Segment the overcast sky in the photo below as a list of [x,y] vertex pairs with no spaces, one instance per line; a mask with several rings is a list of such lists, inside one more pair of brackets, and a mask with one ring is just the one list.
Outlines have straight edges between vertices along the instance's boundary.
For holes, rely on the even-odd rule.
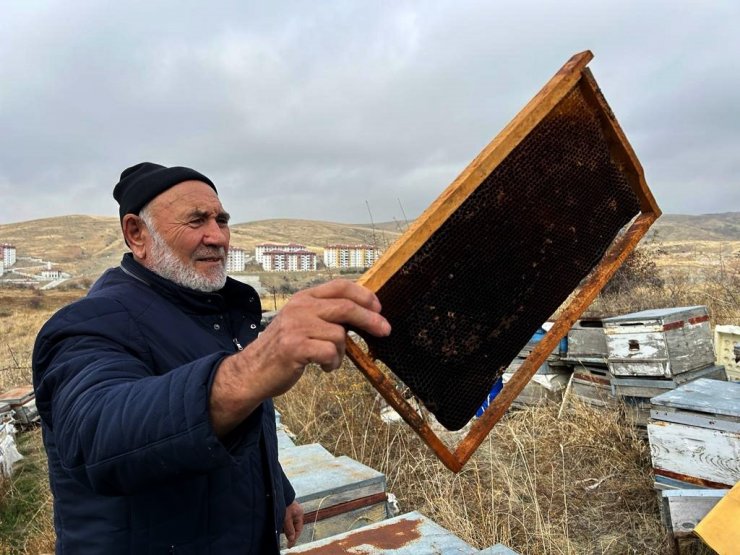
[[0,224],[66,214],[117,215],[111,192],[122,169],[142,161],[194,167],[214,180],[235,223],[270,218],[299,218],[352,222],[385,221],[417,217],[544,84],[572,54],[588,49],[596,56],[589,65],[643,165],[651,189],[664,212],[689,214],[740,211],[740,1],[484,1],[478,2],[330,1],[136,2],[16,0],[2,3],[0,32]]

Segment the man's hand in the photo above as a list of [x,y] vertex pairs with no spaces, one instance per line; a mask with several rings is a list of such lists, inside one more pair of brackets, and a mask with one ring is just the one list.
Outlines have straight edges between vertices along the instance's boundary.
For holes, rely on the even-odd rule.
[[301,506],[297,501],[293,501],[285,510],[283,533],[285,534],[287,542],[287,547],[290,548],[294,546],[302,531],[303,527],[303,520],[304,512]]
[[390,325],[380,313],[381,305],[376,296],[368,289],[346,280],[335,280],[316,287],[296,293],[282,309],[262,334],[242,351],[224,360],[217,371],[212,390],[210,404],[211,420],[217,435],[223,436],[251,413],[263,400],[285,393],[296,383],[309,363],[319,364],[326,372],[339,367],[344,356],[346,325],[380,337],[390,335]]

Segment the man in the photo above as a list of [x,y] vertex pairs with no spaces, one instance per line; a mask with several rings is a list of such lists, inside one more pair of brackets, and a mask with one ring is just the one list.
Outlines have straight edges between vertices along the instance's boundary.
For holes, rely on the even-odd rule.
[[211,180],[190,168],[162,166],[145,162],[124,170],[114,190],[125,240],[130,249],[118,267],[107,271],[84,298],[58,311],[40,331],[33,353],[34,384],[48,458],[58,553],[225,553],[277,553],[280,530],[292,546],[302,529],[302,510],[278,462],[274,410],[271,397],[289,391],[312,361],[328,372],[341,364],[346,325],[383,337],[391,331],[374,294],[351,282],[337,280],[296,294],[262,334],[258,334],[261,312],[258,296],[252,288],[226,277],[225,260],[229,242],[228,214],[223,209]]

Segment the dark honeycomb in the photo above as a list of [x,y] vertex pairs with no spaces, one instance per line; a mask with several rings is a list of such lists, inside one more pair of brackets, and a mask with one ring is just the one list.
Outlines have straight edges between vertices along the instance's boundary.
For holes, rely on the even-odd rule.
[[576,86],[533,131],[507,156],[434,234],[378,291],[384,314],[394,327],[390,337],[381,339],[363,335],[372,352],[398,376],[448,430],[459,430],[471,419],[497,379],[546,319],[551,316],[599,261],[621,228],[640,212],[638,199],[618,163],[613,159],[597,116]]

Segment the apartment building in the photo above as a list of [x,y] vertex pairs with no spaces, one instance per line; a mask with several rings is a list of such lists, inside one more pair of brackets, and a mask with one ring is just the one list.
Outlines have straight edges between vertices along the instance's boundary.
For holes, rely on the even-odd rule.
[[287,272],[296,271],[315,271],[317,267],[316,253],[303,249],[305,250],[291,251],[278,250],[266,251],[262,253],[262,266],[265,271],[283,271]]
[[245,250],[237,247],[230,246],[227,256],[226,267],[227,273],[236,272],[243,272],[247,261],[247,255]]
[[263,257],[266,252],[302,252],[307,250],[305,245],[294,243],[271,243],[262,243],[255,246],[255,261],[260,264],[264,265]]
[[362,244],[357,245],[337,244],[324,246],[324,263],[327,268],[366,268],[373,265],[380,255],[380,251],[375,246]]
[[16,261],[16,248],[13,244],[5,243],[0,246],[0,250],[2,253],[2,258],[3,264],[6,269],[14,265]]

